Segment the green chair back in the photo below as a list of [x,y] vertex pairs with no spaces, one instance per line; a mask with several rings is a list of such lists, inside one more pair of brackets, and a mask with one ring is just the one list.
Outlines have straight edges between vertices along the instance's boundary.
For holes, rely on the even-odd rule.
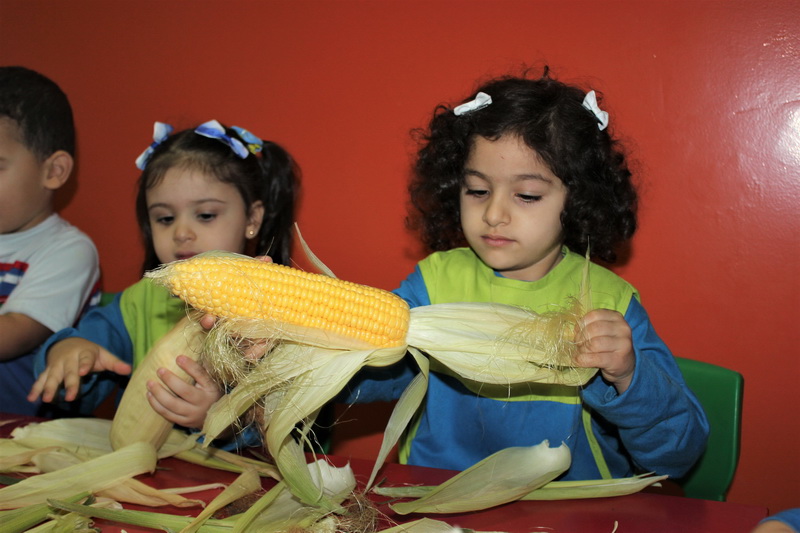
[[686,476],[678,481],[687,497],[720,501],[725,501],[726,494],[733,480],[738,461],[740,448],[741,414],[744,379],[740,373],[723,367],[699,361],[676,357],[677,362],[686,382],[705,410],[710,426],[710,432],[707,448],[698,462]]
[[112,302],[114,298],[117,294],[116,292],[102,292],[99,304],[99,306],[104,306]]

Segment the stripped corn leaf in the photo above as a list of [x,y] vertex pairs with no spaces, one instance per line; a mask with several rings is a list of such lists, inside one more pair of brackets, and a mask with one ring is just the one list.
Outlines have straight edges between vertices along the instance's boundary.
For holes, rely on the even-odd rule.
[[[562,481],[552,481],[523,496],[520,500],[556,500],[602,498],[622,496],[636,493],[649,486],[660,486],[660,482],[668,478],[666,475],[656,476],[648,474],[642,474],[630,477],[609,479]],[[406,485],[400,486],[378,486],[372,489],[375,493],[386,497],[398,499],[403,498],[422,498],[434,490],[436,486]]]
[[121,481],[155,469],[157,459],[155,449],[147,443],[135,443],[116,451],[57,471],[30,477],[16,484],[0,489],[0,509],[13,509],[39,502],[47,498],[61,498],[70,496],[77,492],[97,492],[117,484]]
[[570,449],[564,444],[556,448],[550,448],[548,441],[535,446],[507,448],[493,454],[437,487],[422,497],[413,501],[391,504],[392,509],[401,514],[416,512],[427,513],[452,513],[484,509],[517,500],[532,491],[551,481],[570,467]]

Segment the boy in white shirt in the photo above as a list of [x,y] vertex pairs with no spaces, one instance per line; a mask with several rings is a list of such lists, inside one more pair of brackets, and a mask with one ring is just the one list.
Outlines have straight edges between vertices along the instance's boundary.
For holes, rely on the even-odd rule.
[[24,67],[0,67],[0,411],[17,414],[36,415],[54,414],[41,410],[41,403],[29,403],[26,398],[34,379],[32,365],[33,353],[52,333],[75,323],[83,310],[99,298],[99,268],[97,251],[90,238],[61,218],[54,210],[53,201],[56,191],[66,183],[74,166],[75,134],[71,105],[60,87],[45,76]]

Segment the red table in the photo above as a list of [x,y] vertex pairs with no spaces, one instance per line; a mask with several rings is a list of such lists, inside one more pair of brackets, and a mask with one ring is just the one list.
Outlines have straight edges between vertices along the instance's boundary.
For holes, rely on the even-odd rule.
[[[610,533],[616,529],[616,533],[706,533],[710,532],[749,533],[758,522],[767,515],[767,508],[761,507],[693,499],[650,492],[612,498],[558,501],[528,501],[516,502],[489,510],[457,515],[425,515],[430,518],[444,521],[453,525],[483,531],[500,531],[511,533],[550,532],[555,533]],[[159,468],[154,474],[139,476],[140,480],[159,488],[197,485],[214,482],[230,483],[236,474],[200,467],[172,458],[159,461]],[[427,485],[439,484],[453,475],[452,471],[395,464],[386,464],[378,477],[386,487],[405,483]],[[382,503],[386,499],[375,495],[370,497],[389,520],[400,523],[418,519],[420,515],[399,516]],[[367,482],[373,462],[351,458],[350,463],[360,484]],[[152,532],[152,530],[97,520],[95,524],[105,532]],[[125,505],[127,507],[159,512],[196,516],[200,508],[181,509],[169,506],[156,509]],[[218,494],[221,490],[211,490],[186,496],[209,502]],[[330,462],[341,467],[349,461],[345,458],[331,456]],[[0,437],[8,437],[12,426],[0,426]],[[264,480],[264,488],[270,488],[274,481]],[[0,415],[0,419],[11,417]]]

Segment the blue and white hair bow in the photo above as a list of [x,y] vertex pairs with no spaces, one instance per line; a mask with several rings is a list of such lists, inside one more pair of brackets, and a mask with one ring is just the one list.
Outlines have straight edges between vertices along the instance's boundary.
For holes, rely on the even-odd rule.
[[166,140],[173,130],[173,127],[168,124],[159,122],[155,122],[154,125],[153,143],[135,160],[136,167],[140,170],[144,170],[152,155],[156,147]]
[[212,120],[199,125],[194,131],[199,135],[210,138],[219,140],[229,146],[238,157],[245,159],[250,152],[248,150],[240,140],[228,135],[224,127],[217,120]]
[[247,149],[253,154],[257,154],[261,152],[263,148],[263,140],[259,138],[247,130],[243,128],[236,126],[232,126],[231,129],[233,129],[246,144]]
[[598,127],[601,131],[607,127],[609,122],[609,114],[598,107],[595,91],[591,90],[586,95],[583,101],[582,106],[593,113],[596,118],[599,122]]
[[470,101],[455,107],[453,111],[456,116],[459,116],[488,107],[492,102],[491,96],[483,92],[478,92],[474,99]]

